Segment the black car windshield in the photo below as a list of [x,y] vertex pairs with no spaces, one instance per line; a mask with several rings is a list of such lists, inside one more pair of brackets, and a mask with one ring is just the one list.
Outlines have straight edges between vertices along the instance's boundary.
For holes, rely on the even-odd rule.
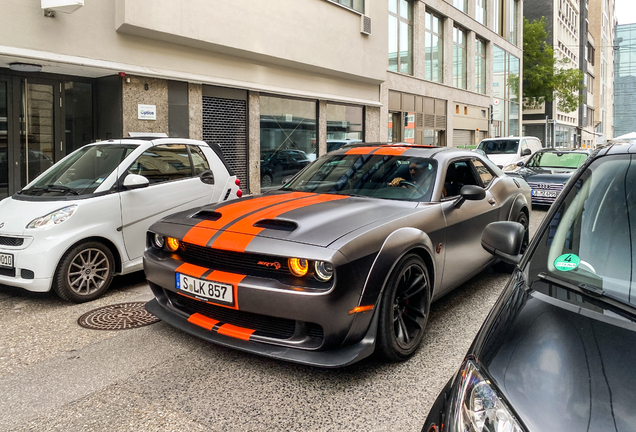
[[625,303],[636,305],[636,163],[633,155],[602,157],[590,165],[573,186],[552,218],[549,228],[542,234],[530,264],[530,273],[537,274],[544,273],[577,285],[583,284]]
[[514,140],[509,139],[505,140],[498,140],[484,141],[479,144],[478,149],[483,150],[487,155],[500,154],[516,154],[518,150],[519,140]]
[[283,187],[284,190],[290,190],[308,192],[363,196],[386,199],[413,201],[430,201],[437,170],[437,162],[433,159],[413,157],[367,154],[363,155],[349,154],[339,154],[334,156],[320,158]]
[[555,168],[576,169],[586,160],[588,156],[586,153],[576,152],[538,152],[533,155],[526,165],[528,168]]
[[55,165],[33,184],[19,192],[22,195],[43,196],[84,195],[93,193],[99,186],[137,146],[129,144],[124,145],[108,144],[84,146],[73,153],[67,158]]

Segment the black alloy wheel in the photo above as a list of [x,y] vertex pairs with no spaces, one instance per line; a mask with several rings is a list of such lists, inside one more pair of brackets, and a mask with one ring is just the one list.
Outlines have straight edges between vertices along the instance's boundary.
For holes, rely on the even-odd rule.
[[417,350],[422,340],[429,315],[430,309],[431,290],[428,270],[422,259],[417,254],[408,254],[399,261],[389,279],[382,298],[378,328],[378,340],[377,349],[379,354],[385,359],[391,361],[399,361],[407,359]]
[[273,179],[271,175],[269,174],[264,174],[261,179],[261,187],[263,188],[272,186],[273,182]]

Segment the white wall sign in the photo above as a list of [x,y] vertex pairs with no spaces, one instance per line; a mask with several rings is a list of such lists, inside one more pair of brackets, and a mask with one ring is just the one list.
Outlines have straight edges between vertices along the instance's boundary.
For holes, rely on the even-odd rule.
[[141,120],[156,120],[156,105],[146,105],[138,104],[138,119]]

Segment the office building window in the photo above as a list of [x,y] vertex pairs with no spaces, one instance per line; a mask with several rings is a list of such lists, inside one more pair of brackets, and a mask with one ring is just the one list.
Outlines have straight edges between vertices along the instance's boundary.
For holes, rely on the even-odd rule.
[[510,85],[510,78],[515,77],[519,78],[520,68],[520,62],[518,58],[502,49],[494,45],[493,56],[493,96],[495,103],[493,104],[494,136],[519,135],[519,97],[518,90]]
[[518,40],[517,39],[517,30],[518,0],[509,0],[508,11],[508,39],[512,44],[517,45]]
[[361,13],[364,13],[364,0],[329,0],[331,1],[342,5],[352,9]]
[[412,39],[413,25],[412,21],[413,15],[413,6],[411,1],[403,0],[389,0],[389,71],[412,74],[413,63],[412,58]]
[[459,10],[465,13],[467,12],[467,0],[453,0],[453,6]]
[[487,14],[486,13],[486,1],[488,0],[475,0],[476,3],[475,16],[476,21],[483,25],[487,25],[486,18]]
[[462,89],[466,89],[467,58],[466,43],[466,31],[463,30],[457,27],[453,27],[453,86]]
[[486,45],[484,41],[476,38],[475,45],[475,90],[477,93],[486,94]]
[[426,11],[425,18],[425,79],[439,83],[443,83],[443,19]]

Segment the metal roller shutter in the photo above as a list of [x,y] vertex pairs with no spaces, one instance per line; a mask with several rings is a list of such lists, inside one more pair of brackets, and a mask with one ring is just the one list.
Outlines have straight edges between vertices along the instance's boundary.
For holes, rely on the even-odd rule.
[[472,130],[465,130],[453,129],[453,140],[452,147],[458,147],[462,148],[469,145],[474,145],[472,138]]

